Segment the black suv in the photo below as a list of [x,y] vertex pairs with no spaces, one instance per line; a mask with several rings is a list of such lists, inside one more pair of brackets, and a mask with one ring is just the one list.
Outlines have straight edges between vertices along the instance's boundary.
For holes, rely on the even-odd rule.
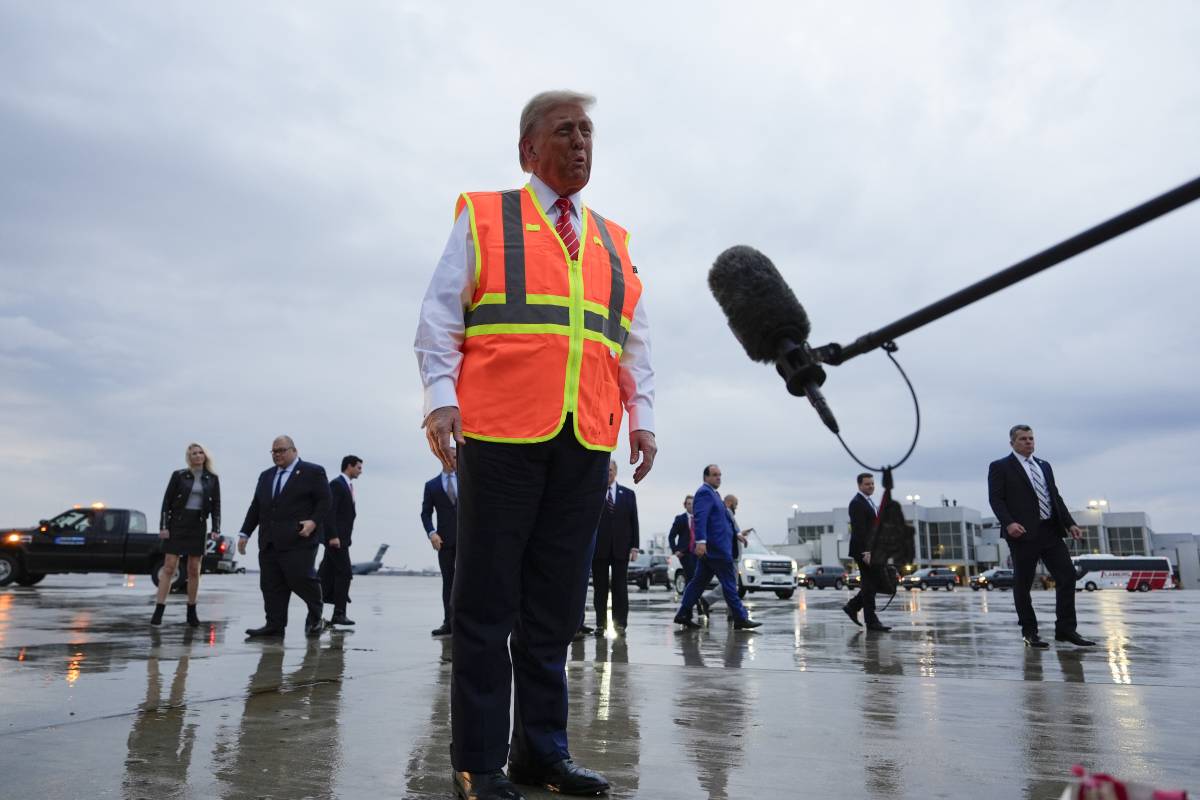
[[1012,569],[993,568],[970,578],[970,588],[976,591],[983,589],[990,591],[994,589],[1012,589],[1014,582]]
[[634,561],[629,564],[627,576],[627,583],[637,585],[641,591],[646,591],[653,585],[661,585],[669,589],[672,588],[668,573],[668,556],[664,555],[640,553]]
[[902,584],[906,590],[918,589],[922,590],[929,589],[944,588],[948,591],[953,590],[958,583],[958,577],[953,570],[943,567],[932,567],[921,569],[903,577]]

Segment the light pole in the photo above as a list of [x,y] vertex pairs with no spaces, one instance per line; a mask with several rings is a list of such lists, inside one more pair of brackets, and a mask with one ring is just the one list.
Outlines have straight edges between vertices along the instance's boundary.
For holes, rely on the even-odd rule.
[[917,503],[921,498],[919,494],[910,494],[905,497],[912,505],[912,520],[914,535],[917,545],[917,565],[919,566],[921,560],[922,542],[919,533],[919,525],[917,509]]

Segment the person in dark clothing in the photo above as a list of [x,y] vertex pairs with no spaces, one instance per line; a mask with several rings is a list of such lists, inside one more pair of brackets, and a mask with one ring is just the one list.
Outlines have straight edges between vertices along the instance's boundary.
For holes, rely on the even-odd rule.
[[842,609],[856,625],[862,625],[857,618],[858,611],[862,610],[867,630],[885,632],[891,629],[880,622],[876,612],[876,596],[879,591],[875,572],[870,565],[873,532],[876,526],[878,510],[870,496],[875,492],[875,482],[872,473],[862,473],[857,476],[858,491],[851,501],[848,508],[851,532],[850,545],[850,555],[856,562],[860,575],[860,590]]
[[694,552],[695,546],[693,508],[694,495],[689,494],[685,497],[683,505],[686,512],[676,516],[672,524],[668,537],[668,549],[678,557],[685,579],[689,582],[694,574],[696,563]]
[[266,625],[245,631],[249,637],[281,637],[286,627],[290,594],[295,593],[307,605],[306,636],[319,636],[323,628],[321,588],[314,569],[321,524],[327,517],[331,504],[330,491],[325,472],[321,466],[300,460],[292,438],[280,435],[272,444],[271,454],[275,466],[261,473],[239,537],[238,551],[245,555],[247,541],[257,527],[260,533],[259,540],[260,586],[264,600]]
[[596,616],[595,636],[603,636],[606,632],[609,595],[611,590],[614,628],[618,634],[623,634],[628,624],[628,588],[627,579],[628,565],[639,553],[640,541],[635,491],[616,483],[617,467],[615,460],[610,460],[608,483],[605,493],[605,501],[597,528],[597,537],[592,563],[593,605]]
[[436,637],[447,636],[452,634],[451,601],[457,546],[458,477],[456,471],[444,471],[425,483],[421,514],[421,520],[430,543],[437,553],[442,582],[443,619],[441,625],[430,633]]
[[206,520],[211,517],[212,537],[220,537],[220,483],[207,450],[196,442],[187,447],[185,458],[186,468],[172,473],[164,495],[160,517],[160,537],[163,541],[164,560],[160,572],[155,606],[150,625],[161,625],[167,596],[182,557],[187,557],[187,625],[194,627],[201,625],[196,608],[202,561],[206,544]]
[[341,474],[329,483],[331,499],[330,511],[326,520],[324,534],[325,552],[318,571],[324,602],[335,606],[330,625],[354,626],[355,622],[347,617],[347,605],[349,601],[349,588],[353,576],[350,549],[356,513],[356,500],[352,482],[363,473],[363,460],[355,455],[347,455],[342,459]]

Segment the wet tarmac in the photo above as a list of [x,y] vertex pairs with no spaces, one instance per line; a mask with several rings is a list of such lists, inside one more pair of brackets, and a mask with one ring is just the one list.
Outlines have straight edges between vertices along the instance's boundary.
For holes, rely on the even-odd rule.
[[[847,591],[800,591],[790,600],[752,594],[751,613],[766,624],[757,633],[733,632],[719,612],[700,633],[681,633],[671,624],[673,592],[632,592],[629,634],[574,643],[569,662],[572,749],[577,761],[608,775],[616,798],[951,798],[1057,798],[1073,763],[1168,787],[1200,789],[1200,592],[1099,592],[1078,594],[1080,631],[1100,643],[1089,651],[1068,646],[1033,652],[1021,646],[1009,592],[901,593],[884,616],[894,632],[865,635],[840,613]],[[182,601],[173,598],[161,631],[148,627],[152,588],[146,577],[50,576],[38,588],[0,588],[0,796],[42,798],[449,798],[449,643],[429,636],[441,617],[438,580],[373,576],[356,578],[350,615],[359,625],[310,642],[302,636],[303,608],[293,602],[291,628],[283,643],[246,642],[242,631],[263,621],[256,576],[205,576],[200,606],[203,628],[186,628]],[[1044,632],[1052,631],[1053,593],[1034,593]]]

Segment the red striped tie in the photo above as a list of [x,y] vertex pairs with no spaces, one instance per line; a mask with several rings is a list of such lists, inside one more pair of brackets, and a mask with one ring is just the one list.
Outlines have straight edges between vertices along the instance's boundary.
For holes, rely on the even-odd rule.
[[578,238],[571,223],[570,213],[572,206],[570,199],[560,197],[554,204],[558,210],[559,214],[555,227],[557,233],[563,242],[572,260],[577,260],[579,247]]

